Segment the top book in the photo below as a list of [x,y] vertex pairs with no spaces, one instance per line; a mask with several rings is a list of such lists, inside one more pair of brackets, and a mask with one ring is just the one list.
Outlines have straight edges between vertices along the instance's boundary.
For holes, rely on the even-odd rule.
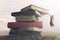
[[21,9],[22,12],[26,11],[30,9],[37,11],[42,15],[47,14],[48,14],[48,10],[41,7],[39,7],[34,5],[30,5],[26,7]]
[[22,8],[20,12],[14,12],[10,15],[17,17],[15,16],[26,15],[36,15],[38,17],[42,15],[48,14],[48,10],[43,8],[32,5],[30,5],[24,8]]

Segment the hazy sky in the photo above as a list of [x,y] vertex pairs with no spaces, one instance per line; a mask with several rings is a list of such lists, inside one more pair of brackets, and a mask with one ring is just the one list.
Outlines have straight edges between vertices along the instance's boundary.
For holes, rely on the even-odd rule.
[[49,26],[49,16],[47,15],[41,17],[43,18],[41,18],[43,21],[43,26],[42,30],[53,32],[54,31],[55,32],[59,32],[60,30],[60,0],[0,0],[0,31],[9,29],[7,28],[7,24],[8,22],[12,22],[15,21],[14,17],[11,16],[11,12],[18,11],[20,11],[22,8],[31,4],[41,7],[48,9],[50,14],[53,14],[55,19],[54,21],[56,22],[54,22],[55,26],[53,28]]

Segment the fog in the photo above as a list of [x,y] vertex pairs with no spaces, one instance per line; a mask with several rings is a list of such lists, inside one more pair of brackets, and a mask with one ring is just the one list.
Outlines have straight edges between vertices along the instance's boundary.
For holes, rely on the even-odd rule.
[[59,19],[60,15],[60,0],[0,0],[0,31],[9,30],[7,26],[7,23],[10,22],[14,22],[15,20],[15,18],[11,16],[11,12],[19,11],[23,8],[31,4],[44,8],[48,10],[49,10],[48,13],[54,15],[54,20],[55,18],[54,23],[54,25],[56,26],[52,27],[49,25],[49,17],[50,19],[49,15],[45,15],[41,17],[41,19],[43,22],[43,28],[40,29],[43,31],[49,32],[60,33],[59,30],[60,32],[60,17]]

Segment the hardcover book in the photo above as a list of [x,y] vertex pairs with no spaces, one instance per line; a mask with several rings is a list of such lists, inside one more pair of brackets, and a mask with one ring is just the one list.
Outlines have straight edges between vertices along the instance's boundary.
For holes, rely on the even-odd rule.
[[35,27],[42,28],[43,24],[42,26],[42,21],[38,22],[39,21],[35,22],[9,22],[8,24],[8,28],[18,28],[29,27]]

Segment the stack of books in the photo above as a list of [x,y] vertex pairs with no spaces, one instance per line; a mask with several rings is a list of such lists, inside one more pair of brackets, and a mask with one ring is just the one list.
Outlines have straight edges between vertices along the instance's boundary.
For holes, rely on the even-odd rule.
[[[9,22],[8,24],[8,28],[11,28],[13,30],[19,29],[23,29],[26,28],[24,29],[28,28],[26,29],[30,28],[31,27],[32,28],[33,27],[37,28],[35,27],[40,28],[44,27],[43,26],[42,23],[43,25],[42,21],[38,21],[38,17],[41,17],[41,15],[44,15],[48,13],[48,10],[47,10],[43,8],[38,7],[33,5],[30,5],[26,7],[21,9],[21,11],[17,12],[13,12],[12,11],[11,16],[14,16],[16,21],[17,22]],[[29,29],[29,30],[30,30],[31,29]]]

